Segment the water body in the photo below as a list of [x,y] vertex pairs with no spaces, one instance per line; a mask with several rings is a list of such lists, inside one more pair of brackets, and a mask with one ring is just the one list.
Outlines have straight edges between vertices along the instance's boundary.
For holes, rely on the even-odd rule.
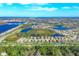
[[18,23],[23,24],[23,22],[11,22],[4,24],[0,25],[0,33],[2,33],[6,31],[15,27],[19,25],[20,24]]
[[19,25],[24,23],[26,22],[9,22],[6,24],[11,25]]
[[58,25],[56,26],[52,29],[61,30],[69,30],[73,28],[68,28],[62,25]]
[[64,37],[64,35],[57,33],[50,36],[57,37]]
[[29,31],[33,29],[31,28],[25,28],[20,32],[28,32]]

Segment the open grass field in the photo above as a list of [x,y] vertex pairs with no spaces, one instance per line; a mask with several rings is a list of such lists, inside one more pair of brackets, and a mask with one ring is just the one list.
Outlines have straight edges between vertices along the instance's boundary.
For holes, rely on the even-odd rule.
[[32,29],[31,31],[27,32],[27,35],[34,36],[49,36],[55,33],[55,32],[50,30],[44,29]]

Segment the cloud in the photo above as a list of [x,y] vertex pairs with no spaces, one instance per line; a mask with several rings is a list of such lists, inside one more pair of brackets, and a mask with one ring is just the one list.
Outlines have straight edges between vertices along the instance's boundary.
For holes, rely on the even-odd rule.
[[77,0],[0,0],[0,3],[58,3],[59,2],[64,3],[62,2],[67,3],[72,3],[73,1],[73,3],[77,2],[78,4],[79,1]]
[[67,7],[62,7],[62,9],[79,9],[79,6],[73,6],[69,7],[65,6]]
[[73,8],[78,9],[79,9],[79,6],[73,6]]
[[0,4],[0,7],[2,7],[2,4]]
[[12,5],[14,3],[7,3],[7,5]]
[[62,9],[71,9],[73,7],[64,6],[66,7],[62,7]]
[[43,7],[45,8],[41,7],[37,7],[39,8],[33,8],[30,10],[40,10],[51,11],[55,11],[59,8],[51,8]]
[[19,4],[25,5],[28,4],[32,4],[30,2],[24,3],[23,2]]

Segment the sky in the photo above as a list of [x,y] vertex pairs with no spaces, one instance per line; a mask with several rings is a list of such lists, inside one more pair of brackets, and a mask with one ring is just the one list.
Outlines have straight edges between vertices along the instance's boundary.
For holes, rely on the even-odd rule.
[[22,4],[27,3],[78,3],[79,1],[79,0],[0,0],[0,3],[24,3]]
[[79,3],[0,3],[0,17],[79,17]]

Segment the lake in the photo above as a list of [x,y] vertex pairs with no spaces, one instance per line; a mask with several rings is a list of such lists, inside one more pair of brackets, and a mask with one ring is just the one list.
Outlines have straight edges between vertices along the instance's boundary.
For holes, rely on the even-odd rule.
[[25,22],[8,22],[8,23],[0,25],[0,33],[4,32],[17,26],[24,23]]
[[20,32],[28,32],[29,31],[33,29],[31,28],[25,28]]
[[58,25],[56,26],[52,29],[61,30],[68,30],[73,28],[68,28],[62,25]]
[[57,37],[64,37],[64,35],[62,34],[57,33],[50,36]]

